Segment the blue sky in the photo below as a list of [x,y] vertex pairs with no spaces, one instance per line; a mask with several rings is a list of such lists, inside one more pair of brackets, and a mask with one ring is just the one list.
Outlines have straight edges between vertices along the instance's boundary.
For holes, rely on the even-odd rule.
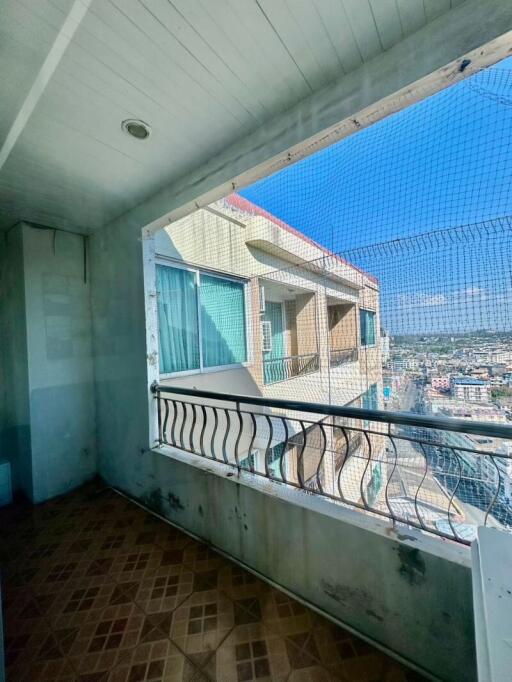
[[483,328],[512,329],[512,232],[508,221],[489,222],[512,214],[512,57],[420,103],[382,121],[242,191],[241,194],[319,242],[376,275],[381,283],[381,305],[384,326],[394,333],[456,332]]

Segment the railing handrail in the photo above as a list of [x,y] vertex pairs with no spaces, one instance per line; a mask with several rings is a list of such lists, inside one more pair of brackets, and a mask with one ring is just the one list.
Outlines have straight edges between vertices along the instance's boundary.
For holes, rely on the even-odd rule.
[[397,425],[440,430],[505,439],[512,439],[512,426],[502,425],[485,422],[477,422],[441,417],[431,417],[409,413],[391,412],[386,411],[299,401],[234,394],[180,387],[163,385],[156,382],[150,387],[153,393],[167,393],[179,395],[186,395],[213,400],[254,405],[314,414],[321,414]]
[[318,355],[318,352],[314,352],[305,354],[276,357],[272,358],[263,356],[263,362],[280,362],[286,360],[290,360],[304,358],[313,357]]

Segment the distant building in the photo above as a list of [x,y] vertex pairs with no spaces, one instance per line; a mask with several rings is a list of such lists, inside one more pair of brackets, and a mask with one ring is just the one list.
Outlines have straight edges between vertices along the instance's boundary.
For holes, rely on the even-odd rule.
[[470,377],[455,377],[451,379],[451,391],[453,399],[462,400],[468,402],[472,402],[485,403],[490,401],[490,392],[489,385],[483,380]]
[[392,366],[394,372],[413,371],[417,371],[420,365],[420,361],[415,358],[407,358],[397,357],[393,359]]
[[381,329],[381,335],[380,339],[381,347],[381,355],[382,363],[387,363],[390,357],[390,338],[387,332],[383,329]]
[[446,376],[439,376],[437,377],[432,377],[431,381],[431,385],[433,389],[440,390],[450,390],[450,377]]
[[502,363],[507,364],[512,362],[512,352],[505,350],[497,350],[489,353],[489,359],[491,363],[496,364],[500,364]]

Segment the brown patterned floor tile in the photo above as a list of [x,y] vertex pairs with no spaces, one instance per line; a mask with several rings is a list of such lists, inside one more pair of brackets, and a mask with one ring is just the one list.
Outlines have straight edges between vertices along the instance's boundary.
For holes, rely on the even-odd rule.
[[203,682],[207,679],[168,639],[155,642],[142,644],[129,652],[120,665],[112,670],[108,678],[108,682]]
[[270,589],[259,597],[262,615],[262,621],[269,630],[274,632],[278,635],[283,636],[292,635],[308,631],[313,628],[315,615],[308,609],[285,594],[275,589]]
[[253,623],[245,625],[236,626],[218,648],[214,659],[207,662],[205,668],[212,680],[222,680],[226,682],[241,682],[246,680],[273,681],[282,681],[287,680],[291,670],[284,639],[267,630],[261,623]]
[[193,591],[197,592],[210,590],[218,588],[219,578],[219,570],[216,568],[204,570],[195,571],[193,581]]
[[36,603],[34,594],[30,586],[24,585],[16,588],[10,587],[4,588],[3,599],[3,611],[6,622],[13,624],[20,620],[22,621],[34,618],[39,618],[44,615],[44,611],[39,603]]
[[123,553],[119,553],[115,558],[111,569],[111,573],[119,583],[123,583],[136,581],[140,581],[157,573],[161,567],[166,565],[164,561],[164,552],[159,548],[155,546],[148,546],[150,547],[140,549],[136,548],[131,548],[127,551]]
[[173,610],[191,594],[194,586],[195,576],[191,571],[185,571],[181,565],[165,567],[139,582],[134,597],[137,604],[148,613]]
[[224,566],[226,566],[229,562],[211,548],[192,539],[183,549],[183,563],[186,567],[198,572],[203,571],[207,571],[215,569],[219,570]]
[[315,667],[320,665],[320,655],[315,640],[311,631],[307,631],[291,635],[285,636],[285,643],[291,668],[294,670],[298,669]]
[[163,522],[160,522],[156,529],[156,536],[155,543],[164,550],[170,549],[183,548],[187,545],[193,543],[194,541],[191,537],[178,529],[170,525]]
[[217,590],[194,593],[180,606],[174,611],[169,635],[173,642],[190,658],[200,667],[202,666],[232,629],[234,624],[234,606],[231,600]]
[[259,596],[269,592],[271,588],[265,583],[254,575],[241,567],[233,563],[229,563],[219,569],[219,576],[218,587],[226,593],[231,599],[238,599]]
[[45,575],[45,571],[37,561],[33,563],[8,564],[7,570],[2,571],[2,581],[6,592],[18,588],[24,588],[29,585],[34,585],[41,581]]
[[289,682],[333,682],[338,679],[341,682],[341,678],[332,676],[334,675],[321,666],[313,666],[311,667],[292,671],[288,679]]
[[406,682],[406,669],[401,665],[363,640],[353,635],[344,629],[316,615],[315,622],[312,632],[322,664],[333,674],[342,679],[353,680],[387,682]]
[[168,639],[171,631],[173,615],[171,611],[170,611],[146,615],[142,627],[139,638],[139,643],[145,643],[157,641],[164,639]]
[[38,618],[30,621],[21,623],[5,622],[5,664],[8,671],[8,679],[17,679],[22,673],[23,668],[38,663],[43,669],[48,661],[62,658],[62,654],[55,638],[44,618]]
[[141,611],[133,604],[110,606],[102,610],[94,611],[77,612],[73,614],[63,614],[53,622],[55,631],[67,637],[67,653],[74,668],[81,674],[89,674],[107,671],[119,664],[126,652],[133,648],[138,644],[143,624],[144,617]]
[[6,647],[9,680],[71,682],[163,682],[169,680],[264,680],[291,681],[324,680],[402,682],[412,679],[402,666],[349,633],[320,618],[292,598],[272,588],[209,548],[95,482],[65,497],[34,507],[20,503],[0,512],[2,528],[7,524],[2,553]]
[[65,589],[72,579],[79,576],[80,559],[76,558],[58,556],[41,564],[40,570],[28,581],[40,592],[60,592]]
[[7,682],[76,682],[76,674],[69,662],[63,658],[56,658],[51,660],[26,662],[7,670]]
[[[61,617],[65,618],[77,614],[81,614],[91,611],[97,612],[107,607],[116,605],[114,595],[119,589],[117,584],[112,581],[108,583],[94,584],[92,580],[77,582],[74,586],[62,591],[47,610],[47,616],[52,624],[57,623]],[[122,603],[127,603],[130,601],[126,597]]]

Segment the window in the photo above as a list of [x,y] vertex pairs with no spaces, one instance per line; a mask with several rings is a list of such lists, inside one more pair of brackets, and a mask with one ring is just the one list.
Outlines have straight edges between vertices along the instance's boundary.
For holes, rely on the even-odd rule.
[[376,313],[365,309],[360,309],[360,320],[361,342],[361,346],[373,346],[376,342]]
[[378,410],[378,391],[377,384],[372,384],[362,396],[362,405],[363,409],[372,410]]
[[160,373],[165,374],[188,371],[198,371],[209,368],[244,363],[247,359],[245,291],[244,283],[188,269],[156,265],[160,360]]

